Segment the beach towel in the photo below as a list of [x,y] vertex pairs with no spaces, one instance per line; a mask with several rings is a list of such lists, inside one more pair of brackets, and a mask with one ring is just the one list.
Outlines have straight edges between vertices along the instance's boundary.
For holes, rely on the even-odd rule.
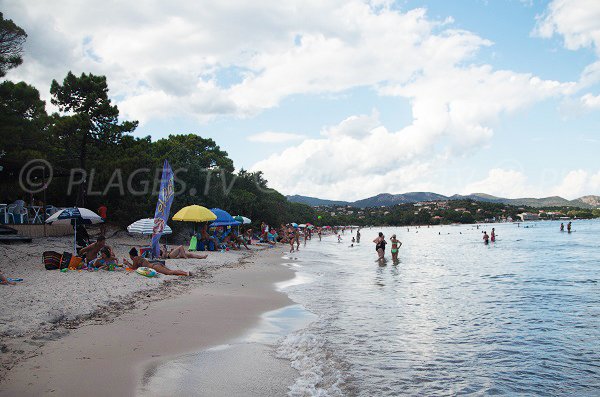
[[46,251],[42,254],[43,258],[43,262],[46,270],[55,270],[60,268],[61,254],[57,252],[53,251]]
[[192,236],[190,242],[188,250],[191,251],[195,251],[197,250],[197,246],[198,240],[197,242],[197,238],[194,234],[194,236]]

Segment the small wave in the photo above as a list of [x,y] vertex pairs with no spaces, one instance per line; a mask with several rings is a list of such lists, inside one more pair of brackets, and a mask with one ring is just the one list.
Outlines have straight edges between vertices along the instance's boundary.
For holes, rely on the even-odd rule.
[[336,363],[331,352],[326,348],[324,338],[305,331],[300,331],[289,335],[282,342],[277,351],[278,357],[290,360],[292,367],[298,371],[300,375],[289,389],[288,395],[294,397],[304,396],[319,397],[334,397],[346,395],[341,389],[344,382],[343,372]]

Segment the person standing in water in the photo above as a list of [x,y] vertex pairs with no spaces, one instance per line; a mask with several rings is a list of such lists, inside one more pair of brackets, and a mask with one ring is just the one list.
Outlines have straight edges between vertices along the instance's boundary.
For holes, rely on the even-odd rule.
[[568,222],[567,227],[567,232],[570,233],[571,233],[571,231],[572,223],[570,222]]
[[564,232],[564,223],[561,223],[560,227],[560,231],[563,232]]
[[384,260],[386,242],[384,236],[382,232],[379,232],[378,237],[372,241],[376,244],[376,251],[378,254],[378,258],[379,262]]
[[402,244],[398,239],[397,241],[396,234],[392,235],[390,240],[391,246],[392,261],[398,261],[398,251]]
[[486,231],[484,231],[483,234],[483,239],[485,245],[486,243],[486,246],[489,242],[489,237]]
[[356,243],[360,243],[360,226],[357,230],[356,235]]
[[495,232],[495,228],[492,228],[491,234],[490,238],[491,242],[495,242],[496,236]]

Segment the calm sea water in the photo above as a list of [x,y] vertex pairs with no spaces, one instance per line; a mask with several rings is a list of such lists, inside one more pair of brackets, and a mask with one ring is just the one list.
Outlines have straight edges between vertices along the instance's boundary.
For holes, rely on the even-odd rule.
[[[559,222],[541,222],[522,224],[496,224],[497,241],[487,246],[482,243],[481,232],[492,226],[459,226],[362,229],[362,243],[349,247],[352,234],[345,232],[342,244],[332,237],[310,243],[296,254],[290,254],[288,264],[298,270],[298,281],[284,287],[288,294],[316,316],[311,325],[288,335],[278,346],[278,356],[290,359],[301,375],[291,389],[290,395],[336,396],[341,395],[377,396],[396,395],[432,396],[460,395],[579,396],[600,395],[600,221],[577,221],[571,234],[559,232]],[[382,230],[388,239],[394,232],[402,242],[399,264],[392,264],[388,245],[388,262],[383,266],[377,265],[373,239]]]

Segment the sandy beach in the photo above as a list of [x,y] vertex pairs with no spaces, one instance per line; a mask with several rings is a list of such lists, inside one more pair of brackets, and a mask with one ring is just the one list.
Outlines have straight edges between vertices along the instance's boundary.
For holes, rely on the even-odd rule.
[[[26,280],[16,286],[2,286],[0,296],[4,303],[1,327],[2,363],[2,385],[0,395],[109,395],[134,395],[144,389],[148,373],[163,361],[183,354],[197,352],[223,344],[241,335],[259,322],[261,313],[293,304],[286,295],[275,290],[274,283],[292,278],[293,271],[281,265],[282,250],[253,246],[252,250],[209,253],[209,258],[202,260],[168,260],[167,267],[195,271],[195,277],[162,276],[153,280],[128,272],[71,272],[46,271],[41,263],[41,252],[48,249],[69,251],[69,238],[39,239],[31,245],[2,246],[2,270],[11,277],[21,277]],[[258,360],[262,365],[250,365],[241,373],[253,368],[264,376],[275,375],[276,382],[255,382],[256,395],[278,395],[285,394],[295,375],[288,362],[275,358],[272,353],[259,346],[246,346],[229,352],[218,361],[229,360],[239,366]],[[213,371],[213,376],[206,374],[203,385],[209,395],[229,395],[237,387],[235,381],[223,382],[223,371]],[[132,245],[142,245],[147,240],[121,235],[107,240],[121,258]],[[239,377],[239,386],[247,389],[251,384]],[[236,366],[227,366],[230,372],[235,370]]]

